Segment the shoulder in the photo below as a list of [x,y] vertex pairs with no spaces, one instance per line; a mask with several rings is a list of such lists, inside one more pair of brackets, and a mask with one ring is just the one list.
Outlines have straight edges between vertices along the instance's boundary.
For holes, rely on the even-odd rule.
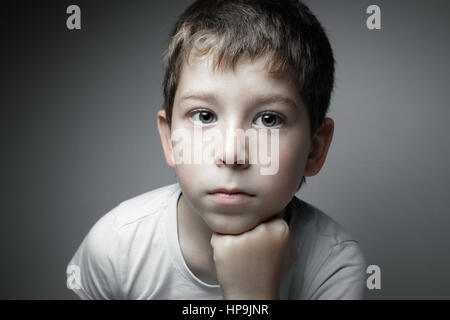
[[320,238],[331,247],[346,241],[358,241],[337,222],[321,210],[314,206],[304,201],[294,197],[290,204],[290,226],[293,230],[295,237],[311,237]]
[[[99,258],[107,258],[107,254],[112,255],[115,247],[122,246],[128,247],[133,244],[137,232],[144,229],[150,232],[154,229],[158,229],[157,223],[158,218],[163,215],[167,208],[173,195],[179,190],[178,184],[174,184],[155,189],[122,202],[99,219],[90,230],[85,239],[85,246],[91,254]],[[146,228],[140,228],[143,224]]]
[[308,290],[304,293],[306,297],[314,299],[357,299],[362,298],[364,289],[366,264],[364,256],[357,239],[349,233],[337,222],[321,210],[302,200],[295,198],[291,203],[291,218],[290,225],[298,248],[304,259],[305,277],[305,285]]
[[[79,247],[69,264],[67,273],[69,278],[73,265],[80,270],[81,277],[78,285],[79,289],[74,291],[81,297],[97,299],[110,298],[116,298],[121,296],[121,279],[124,271],[121,259],[123,250],[129,253],[137,251],[132,249],[140,248],[146,244],[142,236],[152,232],[148,227],[158,230],[158,226],[154,222],[153,217],[158,217],[170,201],[179,189],[179,185],[175,184],[153,190],[122,202],[100,218],[91,228]],[[141,228],[141,222],[148,223]]]
[[146,218],[154,216],[162,212],[168,205],[172,196],[179,190],[178,184],[174,184],[158,188],[121,202],[114,208],[100,218],[89,231],[87,239],[91,242],[97,243],[100,242],[105,243],[105,239],[109,239],[123,227],[134,223]]
[[171,200],[176,193],[181,192],[178,183],[173,184],[158,188],[129,199],[120,203],[117,208],[118,209],[114,219],[114,227],[119,228],[157,214],[163,212],[171,202]]

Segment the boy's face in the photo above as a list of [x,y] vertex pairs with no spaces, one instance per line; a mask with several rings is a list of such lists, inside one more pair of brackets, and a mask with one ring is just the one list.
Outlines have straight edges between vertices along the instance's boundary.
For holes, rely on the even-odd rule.
[[[159,129],[167,162],[170,166],[175,167],[185,200],[190,210],[199,214],[214,232],[226,234],[238,234],[249,230],[275,215],[280,214],[295,194],[303,176],[316,174],[320,169],[326,156],[333,130],[328,130],[323,139],[316,141],[321,150],[314,151],[314,140],[310,139],[309,114],[289,76],[277,77],[268,74],[264,59],[240,60],[235,70],[213,71],[210,58],[195,58],[183,66],[174,100],[171,128],[169,129],[164,111],[160,111],[158,118]],[[175,132],[190,135],[186,140],[194,154],[200,145],[207,145],[205,138],[198,135],[199,131],[203,133],[214,131],[220,133],[223,139],[218,152],[214,154],[215,163],[200,162],[180,163],[173,159],[177,143],[170,139]],[[267,163],[249,163],[249,153],[248,142],[242,150],[236,147],[236,140],[230,133],[240,129],[244,131],[251,129],[258,133],[267,134],[266,150],[272,161],[278,161],[276,171],[269,174],[262,174],[261,168],[268,167]],[[237,153],[244,151],[247,160],[242,165],[226,158],[238,159]],[[275,130],[278,134],[277,139],[271,140]],[[273,148],[273,143],[277,143],[277,148]]]

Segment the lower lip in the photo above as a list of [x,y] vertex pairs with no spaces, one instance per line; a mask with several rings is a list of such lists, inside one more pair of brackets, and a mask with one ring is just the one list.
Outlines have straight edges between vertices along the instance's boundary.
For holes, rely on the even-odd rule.
[[241,204],[246,202],[253,197],[247,194],[243,193],[235,193],[231,194],[223,193],[217,192],[219,193],[210,193],[209,196],[211,196],[217,203],[227,205],[237,204]]

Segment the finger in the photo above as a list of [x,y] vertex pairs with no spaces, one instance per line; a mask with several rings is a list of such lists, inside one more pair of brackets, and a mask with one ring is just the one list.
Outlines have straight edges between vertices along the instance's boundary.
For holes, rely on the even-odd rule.
[[279,233],[280,234],[288,235],[290,232],[289,226],[285,220],[278,216],[277,216],[273,218],[273,219],[266,223],[267,228],[268,228]]
[[264,223],[270,223],[272,222],[280,219],[283,220],[283,213],[278,213],[280,214],[277,214],[273,216],[270,217],[270,218],[263,222]]
[[218,237],[216,233],[213,232],[212,237],[211,235],[210,243],[212,247],[213,248],[214,248],[217,242],[217,237]]

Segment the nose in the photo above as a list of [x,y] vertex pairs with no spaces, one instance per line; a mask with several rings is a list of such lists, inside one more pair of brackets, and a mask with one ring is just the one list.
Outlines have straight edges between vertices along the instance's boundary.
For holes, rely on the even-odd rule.
[[250,165],[249,160],[249,151],[248,145],[246,142],[246,137],[245,132],[241,127],[231,126],[222,131],[223,142],[223,146],[219,150],[216,161],[216,165],[220,167],[228,167],[234,169],[243,170],[249,168]]

